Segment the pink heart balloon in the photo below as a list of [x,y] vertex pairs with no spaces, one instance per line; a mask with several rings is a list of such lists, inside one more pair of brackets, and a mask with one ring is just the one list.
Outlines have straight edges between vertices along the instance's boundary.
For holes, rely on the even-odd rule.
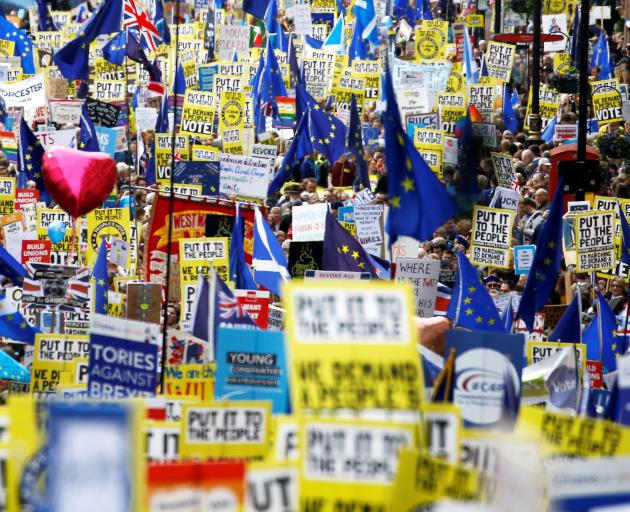
[[85,152],[61,146],[54,146],[45,152],[43,159],[43,177],[48,191],[53,199],[68,213],[73,217],[77,218],[101,206],[117,183],[116,163],[108,154],[93,152]]

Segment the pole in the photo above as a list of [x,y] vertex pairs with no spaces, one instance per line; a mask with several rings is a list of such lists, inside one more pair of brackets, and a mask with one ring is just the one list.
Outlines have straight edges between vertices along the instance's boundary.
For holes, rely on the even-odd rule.
[[588,116],[589,88],[588,79],[589,73],[588,50],[588,43],[590,4],[589,0],[581,0],[579,27],[579,93],[578,116],[577,161],[583,163],[586,159],[586,151],[587,129]]
[[501,21],[502,15],[502,0],[495,0],[494,23],[494,34],[502,33],[502,19]]
[[533,34],[532,57],[531,81],[532,101],[529,122],[530,130],[528,140],[528,145],[539,144],[541,137],[541,133],[542,121],[539,114],[540,69],[541,49],[542,7],[543,9],[542,0],[536,0],[533,13]]
[[[162,370],[161,377],[161,387],[163,393],[165,389],[165,368],[167,351],[168,335],[168,311],[171,274],[171,251],[173,224],[174,202],[174,175],[176,144],[176,138],[177,129],[176,125],[177,115],[177,96],[174,94],[174,111],[173,124],[171,128],[171,151],[170,166],[171,164],[169,199],[169,209],[168,242],[166,252],[165,300],[163,306],[162,352],[161,363]],[[174,68],[173,91],[178,91],[178,76],[179,56],[178,51],[180,16],[180,2],[176,2],[174,10],[175,14],[175,24],[176,30],[175,35]]]

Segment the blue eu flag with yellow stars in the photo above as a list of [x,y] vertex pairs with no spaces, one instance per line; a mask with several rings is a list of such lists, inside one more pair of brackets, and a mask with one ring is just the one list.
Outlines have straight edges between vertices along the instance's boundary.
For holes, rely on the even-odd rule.
[[42,160],[44,153],[44,149],[40,142],[30,129],[23,117],[20,122],[20,135],[18,147],[18,177],[17,184],[18,188],[27,188],[27,181],[34,181],[37,189],[41,192],[47,191],[43,178],[42,171]]
[[80,136],[79,149],[83,151],[94,152],[99,152],[100,148],[96,132],[92,121],[84,102],[82,109],[80,119]]
[[276,97],[281,96],[287,96],[287,92],[283,80],[281,71],[273,48],[268,39],[266,50],[266,57],[264,61],[261,59],[259,65],[259,71],[254,79],[253,89],[255,122],[257,134],[265,131],[265,118],[267,114],[277,117],[278,111]]
[[353,93],[351,101],[350,118],[348,132],[348,151],[354,154],[357,159],[357,177],[355,183],[360,184],[369,189],[371,188],[367,164],[364,157],[364,150],[362,138],[362,128],[356,98]]
[[457,208],[449,194],[410,141],[403,129],[390,72],[387,70],[385,76],[385,92],[387,100],[387,107],[384,118],[385,136],[385,154],[388,173],[388,190],[390,210],[386,227],[390,237],[390,243],[394,243],[399,236],[408,236],[421,241],[432,238],[435,230],[450,218],[456,214]]
[[340,225],[329,211],[326,215],[325,235],[322,258],[322,270],[337,271],[369,272],[373,278],[378,277],[377,269],[372,265],[369,255],[358,241],[347,231]]
[[107,314],[108,298],[108,262],[106,242],[103,236],[92,271],[92,278],[94,279],[95,295],[95,313],[100,314]]
[[53,61],[58,67],[64,78],[70,81],[79,80],[87,80],[89,75],[88,62],[90,43],[100,35],[115,33],[119,31],[121,27],[123,0],[105,0],[93,14],[83,27],[79,35],[54,54]]
[[617,335],[617,324],[615,316],[608,303],[599,291],[600,290],[596,290],[597,306],[597,312],[596,316],[587,327],[582,336],[582,342],[586,344],[587,348],[587,360],[601,361],[606,372],[611,372],[616,370],[616,356],[623,353],[623,342],[622,337]]
[[504,332],[505,328],[490,294],[482,283],[475,269],[462,252],[457,252],[458,267],[455,285],[452,292],[452,296],[447,315],[452,321],[454,327],[460,327],[476,331],[489,331]]
[[629,266],[630,266],[630,228],[622,208],[618,202],[619,211],[619,215],[621,228],[622,238],[622,247],[621,262]]
[[543,308],[546,304],[550,294],[556,283],[556,278],[562,257],[562,217],[564,201],[564,179],[561,177],[550,208],[548,216],[541,229],[537,244],[537,248],[518,310],[517,317],[523,320],[530,332],[533,330],[535,313]]

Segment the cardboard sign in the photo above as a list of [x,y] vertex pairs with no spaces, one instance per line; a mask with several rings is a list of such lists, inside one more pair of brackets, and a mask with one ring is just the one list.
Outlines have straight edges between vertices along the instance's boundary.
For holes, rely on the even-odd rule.
[[269,448],[269,436],[271,416],[271,403],[262,401],[258,402],[238,402],[222,401],[200,405],[188,403],[182,404],[182,418],[180,424],[180,455],[185,458],[198,457],[214,457],[231,458],[258,457],[265,455]]
[[250,26],[224,25],[220,25],[220,36],[217,45],[217,52],[218,60],[223,61],[229,61],[235,52],[237,53],[239,60],[248,57],[250,36]]
[[432,403],[423,405],[422,410],[426,425],[427,441],[428,451],[435,457],[447,460],[452,463],[458,463],[460,455],[460,443],[461,417],[459,409],[451,404]]
[[509,255],[511,246],[512,230],[515,215],[513,211],[495,208],[476,206],[473,213],[473,229],[471,254],[470,261],[474,264],[502,268],[509,268]]
[[32,240],[22,240],[21,264],[32,262],[39,263],[51,263],[51,240],[34,241]]
[[270,292],[263,290],[246,290],[234,289],[234,295],[239,303],[260,329],[266,330],[268,326],[268,320],[270,300]]
[[39,190],[33,189],[16,189],[15,206],[15,210],[22,210],[23,205],[28,204],[36,204],[40,199],[40,194]]
[[504,82],[509,82],[517,46],[509,44],[501,43],[494,41],[490,41],[488,44],[485,56],[486,65],[488,70],[488,74],[490,77],[494,77]]
[[[285,293],[287,308],[287,336],[291,349],[291,393],[294,411],[332,409],[416,409],[424,396],[422,372],[417,355],[416,342],[416,331],[411,325],[413,310],[411,290],[408,285],[380,282],[344,281],[343,285],[328,281],[305,281],[298,285],[288,283]],[[401,373],[393,369],[401,366],[407,369]],[[345,368],[343,372],[334,369]]]
[[253,157],[245,157],[221,152],[220,157],[221,166],[220,177],[220,186],[219,191],[224,194],[233,195],[240,195],[265,199],[267,196],[267,191],[271,178],[271,173],[267,160]]
[[328,205],[323,202],[318,204],[308,204],[294,207],[292,210],[292,232],[294,241],[323,241],[325,233],[326,217],[328,210]]
[[611,79],[607,80],[602,80],[591,83],[591,88],[593,104],[597,120],[600,126],[606,124],[613,122],[623,122],[623,103],[619,88],[619,83],[617,79]]
[[513,247],[514,253],[514,271],[516,275],[528,274],[533,263],[536,249],[536,245],[523,245]]
[[184,101],[181,119],[181,126],[180,133],[195,135],[210,135],[214,133],[213,127],[215,111],[214,107],[215,97],[213,93],[191,90],[187,90]]
[[299,479],[299,470],[295,464],[285,463],[281,464],[261,463],[252,463],[247,466],[246,485],[247,489],[246,500],[246,510],[253,512],[289,511],[299,509],[299,495],[298,491]]
[[[474,105],[483,117],[484,123],[493,124],[494,107],[495,101],[495,87],[492,85],[468,85],[468,96],[470,105]],[[492,124],[493,130],[497,128]]]
[[438,280],[440,269],[440,261],[428,259],[410,258],[398,258],[396,268],[396,281],[405,281],[411,283],[414,289],[416,310],[416,314],[421,317],[433,317],[435,308]]
[[[300,486],[301,510],[337,510],[389,510],[389,505],[393,497],[393,483],[400,469],[399,456],[401,448],[416,448],[416,436],[412,425],[366,421],[348,421],[314,418],[303,421],[300,431],[300,448],[302,467]],[[395,510],[413,510],[409,508],[396,508]]]
[[94,124],[109,128],[115,127],[117,123],[121,109],[119,106],[108,103],[89,97],[87,97],[85,103],[88,113]]
[[79,100],[50,100],[49,105],[52,121],[59,124],[72,124],[79,125],[80,121],[82,106],[82,102]]
[[91,333],[90,338],[90,346],[88,392],[90,397],[103,399],[154,396],[156,392],[158,363],[157,356],[157,346],[151,343],[133,341],[126,339]]
[[[113,238],[118,238],[124,242],[129,243],[131,239],[131,231],[130,214],[128,208],[105,208],[94,210],[87,215],[88,235],[88,241],[86,253],[87,261],[93,265],[103,237],[108,244]],[[125,267],[129,264],[126,259],[123,266]]]
[[575,234],[577,257],[577,272],[586,272],[609,269],[614,266],[614,237],[615,211],[594,211],[575,214]]
[[273,414],[289,412],[289,402],[288,379],[283,333],[231,328],[219,328],[217,340],[217,366],[215,396],[220,399],[234,395],[240,400],[271,400]]
[[384,242],[383,235],[382,219],[383,215],[383,205],[375,205],[359,204],[355,203],[354,210],[354,219],[356,227],[357,238],[366,251],[377,256],[381,256]]
[[499,186],[507,189],[511,189],[515,181],[515,175],[512,164],[512,158],[510,154],[493,153],[491,154],[496,177]]
[[224,237],[193,238],[181,241],[179,258],[180,270],[181,304],[180,322],[186,322],[191,320],[197,296],[196,291],[200,276],[209,276],[212,268],[216,269],[221,279],[227,282],[230,278],[229,269],[229,260],[228,239]]
[[579,365],[583,370],[586,360],[586,345],[581,343],[570,343],[543,341],[544,342],[532,341],[527,341],[527,357],[528,365],[531,365],[550,357],[568,347],[574,347],[577,352]]

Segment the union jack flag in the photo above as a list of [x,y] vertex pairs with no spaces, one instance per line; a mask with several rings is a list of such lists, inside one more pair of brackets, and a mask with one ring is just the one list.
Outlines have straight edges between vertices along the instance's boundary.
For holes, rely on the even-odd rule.
[[221,291],[217,294],[220,313],[220,317],[223,321],[233,317],[238,318],[244,318],[247,314],[243,307],[233,295],[231,296]]
[[436,301],[435,300],[434,316],[446,316],[448,311],[452,295],[452,290],[448,287],[442,283],[438,283]]
[[126,28],[134,28],[138,30],[145,39],[151,50],[155,51],[162,40],[159,32],[151,20],[147,12],[141,7],[136,4],[135,0],[125,0],[123,10],[124,15],[123,26]]

